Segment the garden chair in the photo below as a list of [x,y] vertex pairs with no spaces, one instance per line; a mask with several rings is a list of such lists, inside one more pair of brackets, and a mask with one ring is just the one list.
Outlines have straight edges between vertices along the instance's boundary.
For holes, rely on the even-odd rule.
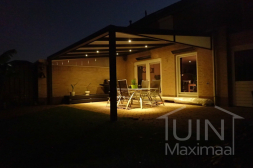
[[128,100],[125,108],[128,109],[129,105],[130,107],[132,103],[132,97],[133,99],[134,92],[132,93],[130,93],[128,89],[127,80],[125,79],[121,80],[118,80],[119,91],[120,97],[119,97],[117,105],[119,106],[119,104],[122,100],[125,101],[123,100]]
[[[143,101],[146,96],[151,103],[150,91],[142,91],[140,94],[140,95],[142,99]],[[149,88],[149,80],[142,80],[142,88]]]
[[[160,92],[160,80],[153,80],[152,82],[151,80],[150,87],[151,88],[157,88],[156,90],[150,91],[150,95],[152,99],[156,105],[159,103],[163,104],[164,105],[165,105],[164,102],[161,97]],[[160,101],[160,102],[157,101],[157,97],[159,97]]]
[[[121,96],[120,97],[120,93],[121,92],[117,91],[117,104],[118,102],[118,101]],[[108,100],[106,106],[106,108],[109,103],[110,105],[110,97],[108,97]],[[110,94],[110,79],[109,81],[108,79],[109,89],[108,93]],[[118,89],[118,86],[117,87]]]

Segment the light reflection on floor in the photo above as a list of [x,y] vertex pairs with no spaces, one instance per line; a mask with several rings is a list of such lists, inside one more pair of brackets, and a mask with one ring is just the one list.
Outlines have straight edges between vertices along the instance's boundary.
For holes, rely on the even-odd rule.
[[[153,117],[157,116],[157,117],[164,114],[179,108],[183,106],[187,106],[189,108],[199,108],[202,106],[189,105],[183,104],[169,103],[165,103],[165,106],[161,105],[155,106],[145,105],[144,103],[143,108],[142,110],[137,102],[132,105],[131,105],[130,109],[127,110],[122,108],[126,106],[120,106],[117,111],[118,112],[118,116],[141,115],[152,115]],[[106,107],[107,102],[93,102],[91,103],[85,103],[75,104],[69,105],[69,106],[80,109],[92,111],[101,113],[110,114],[110,107],[109,103]]]

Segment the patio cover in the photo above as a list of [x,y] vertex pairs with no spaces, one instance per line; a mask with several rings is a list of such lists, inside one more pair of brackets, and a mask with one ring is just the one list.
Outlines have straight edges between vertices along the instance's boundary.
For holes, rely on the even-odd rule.
[[117,121],[117,108],[116,99],[117,95],[116,84],[116,56],[126,56],[131,54],[162,47],[171,45],[175,43],[179,43],[202,48],[212,49],[211,40],[211,35],[203,35],[190,33],[176,32],[171,30],[151,29],[135,29],[128,27],[119,27],[110,25],[66,48],[48,57],[48,81],[48,99],[50,104],[52,101],[52,60],[74,59],[85,58],[109,57],[110,79],[110,101],[111,99],[110,106],[110,117],[112,121]]

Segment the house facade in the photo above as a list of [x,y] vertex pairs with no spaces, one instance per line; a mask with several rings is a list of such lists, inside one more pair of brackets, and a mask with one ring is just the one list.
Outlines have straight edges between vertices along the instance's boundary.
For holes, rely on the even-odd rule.
[[[244,106],[252,107],[252,93],[253,89],[252,76],[252,54],[252,46],[253,42],[252,38],[253,24],[252,22],[253,18],[253,2],[245,0],[233,0],[229,1],[223,0],[206,1],[196,0],[183,0],[174,4],[152,14],[148,17],[142,19],[133,24],[132,27],[144,27],[149,26],[153,28],[168,29],[172,29],[176,31],[201,32],[208,32],[212,34],[212,40],[213,46],[212,51],[214,61],[212,63],[214,74],[214,91],[213,96],[217,105]],[[202,92],[198,95],[202,98]],[[207,75],[212,74],[205,72],[203,72]],[[202,58],[199,54],[197,58]],[[211,62],[207,58],[206,62]],[[205,80],[207,85],[209,80]],[[201,76],[197,77],[201,80]]]
[[[160,80],[161,88],[161,94],[165,100],[172,100],[176,97],[187,98],[203,98],[211,100],[217,105],[229,106],[243,106],[252,107],[252,98],[251,91],[253,91],[252,66],[252,56],[253,42],[252,38],[253,33],[252,28],[252,3],[245,0],[234,0],[228,2],[224,0],[207,1],[195,0],[183,0],[149,15],[132,24],[125,28],[118,28],[115,34],[115,37],[105,32],[111,32],[112,27],[103,29],[49,57],[49,63],[50,67],[47,72],[49,78],[39,79],[39,84],[40,90],[38,95],[42,102],[51,97],[55,103],[59,103],[64,95],[68,95],[71,90],[71,84],[78,82],[75,89],[76,94],[84,94],[87,85],[91,83],[89,90],[94,94],[102,93],[102,89],[100,85],[107,79],[111,79],[110,74],[113,74],[110,70],[115,63],[117,79],[127,79],[129,86],[132,79],[137,79],[139,86],[142,80]],[[114,63],[112,59],[112,53],[117,57]],[[114,47],[113,38],[116,42]]]

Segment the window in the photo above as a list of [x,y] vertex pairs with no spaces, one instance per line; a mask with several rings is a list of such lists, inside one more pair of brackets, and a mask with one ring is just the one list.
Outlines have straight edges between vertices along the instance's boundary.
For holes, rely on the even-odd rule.
[[236,51],[234,54],[235,74],[235,81],[253,81],[253,49],[250,50]]
[[198,87],[197,82],[198,84],[197,71],[197,53],[191,53],[187,54],[177,55],[177,93],[178,97],[197,97],[198,95]]

